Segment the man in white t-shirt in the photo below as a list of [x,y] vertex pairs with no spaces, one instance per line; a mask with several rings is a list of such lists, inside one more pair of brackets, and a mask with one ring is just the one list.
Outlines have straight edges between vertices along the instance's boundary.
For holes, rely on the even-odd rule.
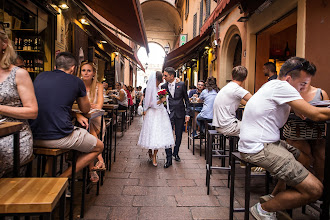
[[232,71],[232,81],[230,82],[220,90],[215,99],[213,107],[213,118],[212,125],[215,126],[217,131],[222,134],[227,135],[234,136],[238,136],[240,132],[240,121],[236,117],[236,112],[242,100],[248,101],[252,96],[248,91],[241,87],[246,79],[247,75],[247,69],[243,66],[235,66]]
[[[259,219],[276,219],[276,212],[283,210],[296,208],[307,204],[320,198],[323,190],[323,184],[301,164],[306,162],[306,155],[284,141],[280,141],[280,128],[284,125],[288,118],[290,111],[290,106],[300,117],[306,117],[314,121],[325,121],[330,119],[330,108],[319,108],[312,106],[303,99],[299,94],[310,80],[316,71],[316,67],[303,58],[294,57],[287,60],[283,65],[279,74],[279,80],[272,80],[263,85],[253,96],[246,105],[241,125],[240,138],[238,149],[245,160],[259,166],[263,167],[278,179],[278,183],[271,195],[261,197],[260,201],[265,203],[256,203],[250,210],[253,216]],[[286,191],[285,184],[292,187]]]

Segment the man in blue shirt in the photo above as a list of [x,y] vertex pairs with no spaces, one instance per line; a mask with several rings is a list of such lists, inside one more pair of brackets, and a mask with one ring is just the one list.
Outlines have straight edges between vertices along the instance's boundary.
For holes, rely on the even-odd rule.
[[[68,149],[72,149],[86,153],[80,155],[77,160],[76,167],[77,172],[86,166],[96,158],[103,150],[103,143],[98,139],[89,133],[86,129],[74,127],[72,123],[72,106],[75,100],[83,113],[88,113],[91,107],[88,97],[86,95],[86,89],[82,80],[71,74],[74,74],[77,66],[77,62],[73,55],[67,52],[62,52],[56,58],[55,63],[56,69],[53,71],[43,72],[35,79],[34,83],[35,93],[37,98],[39,110],[38,117],[30,122],[31,127],[33,134],[35,146]],[[60,176],[65,177],[69,177],[72,173],[71,166]],[[78,119],[79,123],[88,127],[88,123],[87,119]]]

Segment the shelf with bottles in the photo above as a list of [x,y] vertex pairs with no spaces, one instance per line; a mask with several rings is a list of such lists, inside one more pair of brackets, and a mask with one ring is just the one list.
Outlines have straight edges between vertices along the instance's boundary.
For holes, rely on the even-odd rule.
[[26,37],[20,36],[15,36],[14,41],[14,47],[16,51],[20,51],[20,52],[24,51],[29,52],[41,52],[43,51],[43,47],[41,39],[39,36],[24,36]]
[[43,59],[41,59],[34,57],[36,58],[29,58],[25,59],[25,67],[28,72],[32,73],[36,73],[43,72],[44,70],[44,63]]

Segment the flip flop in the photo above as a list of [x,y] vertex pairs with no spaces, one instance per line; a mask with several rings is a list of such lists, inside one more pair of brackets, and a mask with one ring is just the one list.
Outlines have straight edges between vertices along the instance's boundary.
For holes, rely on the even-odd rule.
[[99,177],[97,173],[95,172],[97,171],[91,171],[90,173],[89,171],[90,177],[90,181],[93,183],[97,183],[99,181]]
[[105,163],[104,162],[98,161],[92,169],[94,171],[105,171],[106,169]]

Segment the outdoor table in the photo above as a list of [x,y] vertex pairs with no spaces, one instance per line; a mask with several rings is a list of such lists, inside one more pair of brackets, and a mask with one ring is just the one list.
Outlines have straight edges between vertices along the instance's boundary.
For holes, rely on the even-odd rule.
[[68,178],[2,178],[0,181],[0,216],[12,216],[21,215],[25,216],[38,215],[42,215],[46,219],[50,219],[53,211],[57,203],[60,201],[59,219],[64,220],[65,218],[65,191],[68,185]]
[[[115,104],[104,104],[103,107],[104,110],[109,112],[109,114],[112,119],[114,111],[115,113],[115,118],[113,123],[113,119],[112,122],[111,122],[113,126],[114,123],[115,136],[115,140],[114,147],[115,145],[114,152],[114,161],[115,163],[116,156],[116,152],[117,136],[117,128],[118,120],[117,122],[118,109],[119,105]],[[111,160],[111,158],[110,157],[110,162]],[[111,157],[111,154],[109,156]],[[111,141],[110,143],[112,143]],[[112,136],[111,137],[112,139]]]
[[20,165],[20,139],[19,141],[20,133],[21,128],[22,130],[23,124],[22,122],[4,122],[0,124],[0,138],[5,137],[11,135],[13,135],[13,141],[14,145],[13,156],[14,159],[13,164],[13,176],[16,177],[19,175]]

